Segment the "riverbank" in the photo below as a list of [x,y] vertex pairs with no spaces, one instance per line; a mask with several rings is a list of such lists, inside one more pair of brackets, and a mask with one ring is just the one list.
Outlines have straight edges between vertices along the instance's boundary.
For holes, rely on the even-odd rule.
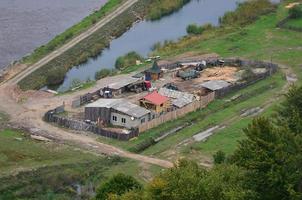
[[143,19],[147,15],[149,6],[153,4],[153,2],[149,0],[143,0],[136,3],[124,12],[114,19],[112,20],[103,27],[102,26],[102,30],[98,30],[92,35],[75,46],[54,59],[36,71],[28,77],[21,81],[20,85],[22,89],[26,90],[29,89],[39,89],[46,85],[55,85],[59,83],[63,80],[66,73],[71,67],[76,66],[87,61],[91,57],[98,55],[104,48],[108,47],[112,39],[120,36],[132,26],[132,24],[138,20]]

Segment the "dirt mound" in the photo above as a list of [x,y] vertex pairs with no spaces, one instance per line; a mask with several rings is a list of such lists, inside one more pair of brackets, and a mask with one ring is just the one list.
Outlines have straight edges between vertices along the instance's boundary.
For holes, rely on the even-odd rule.
[[218,67],[208,68],[204,70],[201,74],[201,79],[203,79],[203,81],[218,80],[224,80],[230,82],[235,82],[236,80],[235,74],[238,70],[238,68],[234,67],[226,66],[224,67]]
[[19,87],[14,85],[14,86],[7,87],[5,88],[6,92],[6,94],[11,96],[16,102],[21,102],[28,99],[43,99],[48,98],[54,95],[43,91],[30,90],[28,91],[22,91]]

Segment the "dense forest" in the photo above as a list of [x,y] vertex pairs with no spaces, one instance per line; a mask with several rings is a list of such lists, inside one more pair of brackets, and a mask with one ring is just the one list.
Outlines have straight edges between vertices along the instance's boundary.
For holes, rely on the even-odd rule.
[[255,119],[244,131],[248,139],[242,140],[234,154],[228,157],[224,156],[223,152],[218,152],[215,156],[215,165],[212,169],[208,170],[198,166],[198,164],[187,160],[181,160],[171,169],[165,171],[155,178],[144,187],[132,177],[121,174],[116,175],[106,182],[101,185],[98,189],[96,199],[121,200],[194,200],[198,199],[213,200],[265,200],[295,200],[302,199],[302,91],[302,87],[295,87],[293,86],[286,96],[286,100],[278,107],[274,115],[269,118],[261,117]]

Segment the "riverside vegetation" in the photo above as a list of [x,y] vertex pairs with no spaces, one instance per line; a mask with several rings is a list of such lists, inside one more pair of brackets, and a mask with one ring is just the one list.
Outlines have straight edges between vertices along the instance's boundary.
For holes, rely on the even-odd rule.
[[[155,19],[153,16],[157,16],[156,18],[167,15],[175,10],[180,8],[189,1],[177,0],[178,1],[162,0],[155,1],[147,0],[141,0],[136,3],[129,9],[105,25],[102,29],[98,30],[93,34],[59,56],[37,70],[22,80],[19,85],[22,90],[39,89],[44,86],[47,85],[51,86],[60,84],[64,79],[65,75],[69,69],[85,62],[90,58],[96,56],[101,53],[103,49],[109,47],[111,39],[120,36],[132,26],[132,24],[140,18]],[[50,42],[45,47],[41,47],[25,60],[29,63],[35,62],[53,50],[61,46],[74,37],[86,30],[103,17],[106,13],[111,12],[120,4],[125,1],[121,0],[109,0],[107,4],[99,11],[84,19],[84,21],[75,26]],[[159,8],[159,11],[154,8]],[[161,9],[165,7],[167,9]]]

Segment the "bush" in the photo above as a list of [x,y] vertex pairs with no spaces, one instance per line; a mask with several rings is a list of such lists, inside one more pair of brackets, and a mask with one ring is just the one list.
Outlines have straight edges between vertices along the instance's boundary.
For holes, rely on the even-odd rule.
[[139,61],[143,61],[143,57],[141,56],[137,53],[133,51],[131,52],[130,52],[125,55],[118,58],[117,59],[115,64],[115,68],[120,70],[123,69],[127,68],[127,67],[136,65],[136,61],[139,60]]
[[231,26],[236,25],[244,25],[249,24],[253,22],[259,18],[259,16],[275,11],[276,7],[273,3],[268,0],[249,0],[251,1],[246,1],[242,3],[239,3],[237,8],[235,11],[227,12],[224,16],[219,19],[220,25],[224,26],[227,25]]
[[151,137],[150,137],[146,139],[142,141],[143,142],[137,144],[129,149],[130,152],[139,153],[143,151],[153,145],[156,144],[155,140]]
[[106,77],[111,75],[112,73],[113,75],[113,71],[109,69],[103,69],[95,73],[95,79],[98,80],[99,80]]
[[174,1],[168,0],[153,0],[151,4],[148,8],[148,10],[147,19],[152,20],[157,20],[164,16],[168,15],[180,9],[186,4],[190,2],[190,0],[172,0]]
[[49,85],[57,85],[63,82],[65,77],[66,70],[62,67],[56,67],[58,68],[53,68],[48,71],[47,74],[46,81],[48,86]]
[[138,190],[142,189],[142,185],[134,178],[130,176],[122,174],[117,174],[104,183],[98,188],[97,193],[95,199],[98,200],[104,200],[108,199],[108,196],[111,195],[121,195],[129,191],[134,190]]
[[218,151],[213,155],[215,165],[216,164],[221,164],[225,162],[226,158],[226,156],[224,152],[220,150]]
[[187,30],[186,28],[188,34],[199,35],[203,33],[204,32],[204,28],[201,26],[199,26],[195,24],[191,24],[187,26]]
[[289,17],[293,19],[295,19],[302,18],[302,5],[296,5],[290,9],[289,12]]

